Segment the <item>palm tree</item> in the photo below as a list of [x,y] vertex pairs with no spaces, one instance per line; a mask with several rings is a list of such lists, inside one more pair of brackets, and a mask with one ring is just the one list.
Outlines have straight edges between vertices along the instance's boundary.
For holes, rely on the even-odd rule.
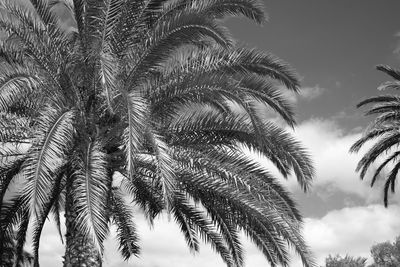
[[[41,232],[47,216],[52,213],[59,226],[61,210],[66,212],[66,241],[65,266],[100,266],[104,240],[108,234],[110,221],[117,225],[120,250],[125,259],[139,253],[138,238],[125,196],[141,207],[151,222],[163,209],[174,216],[186,238],[190,249],[198,251],[199,236],[217,251],[229,266],[243,266],[243,257],[239,234],[243,230],[264,254],[271,265],[289,265],[288,245],[292,245],[302,258],[305,266],[314,266],[311,256],[301,236],[301,217],[288,193],[264,167],[247,158],[239,145],[245,146],[268,158],[286,178],[293,171],[304,190],[309,188],[313,173],[309,157],[299,143],[278,126],[268,121],[262,113],[262,106],[272,107],[289,125],[294,126],[293,111],[276,85],[278,81],[297,93],[299,81],[287,65],[269,54],[234,46],[226,31],[217,22],[227,15],[242,15],[261,23],[265,17],[259,1],[240,0],[144,1],[106,0],[102,1],[49,1],[31,0],[34,11],[10,1],[1,2],[0,27],[5,30],[8,38],[0,43],[1,66],[0,111],[2,115],[1,152],[0,186],[1,200],[12,180],[22,179],[23,189],[7,207],[0,207],[3,218],[0,239],[13,227],[18,226],[17,255],[22,251],[29,222],[34,218],[34,233],[33,237],[35,265],[39,265],[38,251]],[[74,21],[71,27],[63,26],[52,11],[60,3],[67,7]]]
[[[400,123],[399,117],[400,99],[397,95],[383,95],[368,98],[357,105],[357,107],[360,107],[372,104],[373,105],[366,113],[366,115],[379,115],[371,123],[364,134],[351,148],[350,152],[358,152],[368,141],[376,140],[374,145],[368,150],[359,162],[356,170],[360,172],[360,176],[363,180],[368,170],[375,162],[379,165],[374,172],[371,181],[371,186],[374,186],[377,180],[382,177],[382,171],[386,167],[391,169],[386,178],[384,186],[384,205],[388,206],[389,189],[393,194],[395,191],[395,184],[400,165],[398,160],[400,154],[397,149],[398,141],[400,135],[398,130]],[[400,89],[400,71],[393,69],[388,66],[380,65],[376,68],[390,76],[396,80],[387,82],[378,87],[379,90]],[[379,161],[384,157],[383,163]]]

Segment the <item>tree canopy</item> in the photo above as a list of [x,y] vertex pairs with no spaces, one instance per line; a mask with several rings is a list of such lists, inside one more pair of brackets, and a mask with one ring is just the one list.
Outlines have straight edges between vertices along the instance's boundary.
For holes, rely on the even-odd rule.
[[[0,42],[0,101],[1,122],[0,143],[8,145],[0,146],[0,208],[1,216],[0,239],[16,229],[16,257],[22,255],[29,225],[33,222],[33,244],[35,265],[39,266],[39,251],[41,234],[47,217],[53,216],[62,238],[60,216],[66,216],[65,266],[101,266],[105,240],[113,223],[116,227],[119,249],[124,260],[140,253],[139,239],[130,205],[137,205],[151,222],[164,211],[175,219],[192,251],[197,252],[201,241],[210,244],[228,266],[244,266],[243,247],[239,235],[243,231],[263,254],[271,265],[289,266],[289,247],[294,248],[306,266],[314,266],[313,258],[301,234],[302,217],[292,197],[268,169],[250,158],[242,151],[242,146],[262,155],[276,166],[283,177],[295,176],[304,192],[310,188],[314,172],[310,156],[298,141],[281,126],[268,119],[262,111],[267,108],[291,127],[295,126],[294,113],[282,90],[299,93],[299,78],[289,65],[270,53],[238,46],[221,23],[221,19],[230,16],[242,16],[261,24],[265,19],[262,1],[252,0],[130,0],[59,0],[53,1],[31,0],[28,6],[12,0],[0,1],[0,28],[7,35]],[[63,26],[53,8],[61,6],[70,15],[71,27]],[[6,192],[17,179],[22,183],[8,203],[2,203]],[[4,253],[4,244],[0,241],[0,256]]]

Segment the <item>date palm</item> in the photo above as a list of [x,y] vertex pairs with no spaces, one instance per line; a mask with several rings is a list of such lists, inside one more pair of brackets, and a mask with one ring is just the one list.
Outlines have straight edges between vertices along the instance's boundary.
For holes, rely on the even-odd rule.
[[[289,90],[298,91],[298,81],[288,66],[273,56],[258,51],[235,47],[226,30],[217,22],[227,15],[243,15],[260,23],[265,19],[259,2],[246,0],[202,1],[148,1],[98,0],[50,1],[31,0],[32,7],[19,5],[13,1],[2,1],[1,6],[0,26],[8,37],[0,43],[1,66],[0,111],[2,115],[1,149],[0,190],[2,200],[12,180],[21,180],[22,189],[8,206],[0,206],[2,217],[0,238],[17,225],[17,255],[22,251],[29,222],[33,220],[35,265],[39,265],[38,251],[41,232],[47,216],[52,213],[59,226],[61,210],[66,214],[66,241],[65,266],[100,266],[104,240],[109,232],[109,221],[117,225],[121,253],[125,259],[139,253],[138,238],[125,196],[142,209],[151,222],[162,210],[172,214],[184,233],[190,249],[198,251],[199,237],[211,244],[229,266],[243,266],[243,259],[239,233],[243,230],[264,254],[271,265],[288,265],[288,244],[293,246],[302,258],[305,266],[314,266],[310,254],[301,236],[301,217],[289,195],[267,170],[245,156],[239,145],[246,146],[268,158],[286,178],[293,171],[304,190],[309,187],[313,172],[307,152],[287,133],[264,118],[260,106],[272,107],[289,125],[294,126],[293,112],[276,85],[282,82]],[[61,3],[70,11],[73,24],[67,27],[60,22],[53,11]]]
[[[375,185],[376,181],[384,176],[382,171],[386,168],[391,168],[386,177],[384,185],[384,205],[388,206],[389,191],[395,193],[395,186],[398,172],[400,168],[398,145],[400,118],[399,114],[400,106],[400,98],[396,95],[381,95],[368,98],[357,105],[357,107],[362,107],[368,105],[373,105],[367,110],[366,115],[372,115],[377,116],[371,123],[366,130],[364,134],[351,148],[351,152],[358,152],[367,142],[374,141],[374,145],[368,150],[359,162],[356,170],[360,172],[360,178],[364,179],[368,170],[372,167],[375,162],[379,165],[375,170],[371,180],[371,186]],[[388,81],[379,86],[378,90],[400,89],[400,71],[393,69],[388,66],[378,65],[377,69],[391,76],[396,81]]]

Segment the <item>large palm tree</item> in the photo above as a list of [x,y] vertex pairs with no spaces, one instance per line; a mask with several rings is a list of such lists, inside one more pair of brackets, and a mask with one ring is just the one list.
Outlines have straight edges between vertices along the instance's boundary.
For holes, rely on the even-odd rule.
[[[259,1],[242,0],[142,1],[111,0],[97,1],[49,1],[31,0],[32,7],[19,5],[13,1],[2,1],[0,25],[7,37],[0,44],[1,65],[0,110],[2,117],[1,148],[0,191],[2,200],[12,180],[21,180],[22,188],[8,205],[0,208],[3,217],[0,235],[5,235],[10,228],[18,226],[17,252],[22,250],[30,219],[34,221],[34,235],[35,265],[39,264],[38,250],[42,228],[48,215],[52,212],[59,226],[61,210],[66,214],[66,241],[65,266],[100,266],[104,240],[109,232],[109,221],[117,225],[121,253],[126,259],[139,253],[137,234],[124,196],[129,196],[145,213],[151,222],[163,210],[173,215],[180,226],[191,249],[198,251],[198,234],[215,249],[229,266],[242,266],[243,260],[239,232],[243,230],[261,250],[272,265],[288,265],[288,245],[293,246],[302,258],[305,266],[313,266],[310,254],[301,236],[301,217],[288,193],[264,167],[247,158],[240,146],[246,146],[268,158],[286,178],[293,171],[304,190],[309,187],[313,173],[308,154],[289,134],[266,119],[263,112],[265,106],[272,108],[290,125],[294,125],[293,112],[277,86],[279,82],[297,93],[299,81],[287,65],[275,57],[258,51],[235,47],[227,32],[217,21],[227,15],[242,15],[261,23],[265,17]],[[53,10],[63,3],[74,22],[68,28],[59,21]]]
[[[400,99],[398,95],[381,95],[368,98],[357,105],[357,107],[372,105],[372,107],[367,110],[366,115],[372,115],[377,116],[371,123],[366,130],[364,134],[351,148],[351,152],[358,152],[367,142],[376,140],[374,145],[368,150],[359,162],[356,170],[360,172],[360,178],[364,179],[369,169],[377,162],[378,166],[374,171],[371,181],[371,187],[380,179],[385,177],[384,190],[384,205],[388,206],[389,190],[393,193],[395,192],[396,179],[400,168],[400,164],[399,159],[400,153],[398,149],[400,133],[399,134],[400,118]],[[400,71],[387,66],[379,65],[377,69],[389,75],[396,80],[386,82],[379,86],[378,90],[400,89]],[[385,167],[390,169],[387,175],[382,174]]]

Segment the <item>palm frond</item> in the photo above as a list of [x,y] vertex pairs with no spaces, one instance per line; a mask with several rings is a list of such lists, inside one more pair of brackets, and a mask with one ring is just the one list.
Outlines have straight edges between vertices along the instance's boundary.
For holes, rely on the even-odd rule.
[[376,170],[371,180],[371,187],[373,186],[381,173],[381,172],[391,161],[395,162],[400,154],[400,152],[396,151],[390,156],[382,163],[379,166]]
[[390,133],[384,136],[370,149],[368,151],[362,158],[359,162],[357,166],[356,171],[360,171],[360,178],[362,179],[364,178],[366,174],[368,169],[375,160],[385,152],[390,150],[393,146],[397,145],[397,140],[400,136],[397,132],[393,132],[395,133]]
[[184,144],[193,143],[200,144],[203,142],[217,144],[225,144],[230,141],[234,140],[240,142],[257,151],[272,161],[284,176],[289,175],[291,169],[293,169],[299,183],[305,191],[309,188],[314,172],[309,156],[305,150],[296,140],[283,130],[272,123],[265,121],[258,123],[259,133],[254,133],[252,123],[244,115],[235,117],[224,114],[220,114],[212,110],[207,110],[200,113],[195,112],[186,114],[180,114],[179,119],[170,123],[170,128],[176,135],[176,139],[171,140],[176,146],[180,141]]
[[59,43],[53,43],[54,40],[62,40],[61,36],[53,36],[49,39],[45,30],[47,28],[37,20],[29,9],[16,4],[7,0],[3,2],[4,8],[2,13],[6,13],[0,17],[0,27],[5,28],[19,38],[25,47],[24,51],[25,56],[29,55],[33,58],[37,65],[47,72],[53,81],[58,85],[56,70],[57,70],[61,56],[60,53],[65,48]]
[[130,209],[126,204],[120,191],[116,189],[112,191],[111,198],[111,211],[114,224],[116,224],[117,228],[117,237],[119,241],[119,249],[124,259],[127,260],[133,255],[137,256],[139,254],[140,250],[138,243],[139,238],[138,237],[136,228],[133,222],[133,218],[132,213]]
[[384,102],[398,102],[400,98],[394,95],[380,95],[382,96],[377,96],[368,98],[364,100],[357,104],[357,108],[364,106],[368,104],[374,104]]
[[28,152],[28,157],[23,166],[23,173],[27,180],[24,195],[26,202],[30,204],[30,208],[34,215],[40,215],[45,206],[45,203],[49,203],[50,194],[54,185],[53,175],[61,165],[72,143],[74,134],[74,129],[73,122],[75,115],[74,111],[68,110],[67,111],[59,110],[49,106],[42,113],[37,125],[36,138],[33,145]]
[[0,112],[5,112],[15,103],[21,98],[26,97],[29,92],[39,83],[34,76],[25,69],[19,68],[14,68],[8,64],[1,67],[0,76]]
[[109,110],[113,113],[114,112],[113,105],[114,100],[116,91],[116,83],[117,85],[116,75],[118,67],[112,54],[102,51],[99,57],[99,77],[101,81],[101,85],[106,99]]
[[205,172],[212,176],[216,175],[222,178],[226,183],[234,188],[238,188],[246,191],[259,201],[262,201],[265,207],[271,207],[278,210],[295,220],[302,221],[302,218],[294,202],[290,197],[290,195],[282,186],[277,183],[276,178],[271,175],[268,170],[249,158],[242,152],[222,147],[217,148],[203,149],[199,151],[192,149],[179,149],[175,150],[174,157],[186,168],[195,168]]
[[239,76],[241,75],[250,73],[259,75],[267,78],[271,78],[280,82],[291,90],[298,92],[300,83],[299,78],[294,70],[285,62],[273,55],[272,54],[244,47],[236,47],[227,50],[222,48],[207,48],[195,50],[188,54],[184,54],[175,60],[181,62],[181,66],[173,69],[172,73],[177,72],[185,73],[186,72],[192,72],[197,69],[200,68],[211,73],[217,71],[231,75],[234,74]]
[[386,180],[384,187],[384,204],[386,208],[388,206],[389,192],[389,187],[391,192],[391,193],[395,193],[395,189],[397,176],[398,173],[400,168],[400,162],[397,162],[393,168],[392,169],[387,179]]
[[16,175],[20,172],[24,159],[18,159],[11,162],[6,165],[4,165],[0,166],[0,211],[2,210],[2,206],[4,201],[4,197],[8,189],[10,184]]
[[225,29],[218,24],[208,21],[207,19],[195,14],[184,14],[180,16],[177,16],[165,23],[158,25],[149,33],[147,37],[142,43],[143,51],[138,51],[140,56],[135,62],[134,67],[129,73],[128,77],[129,85],[134,81],[141,80],[145,74],[150,71],[156,66],[168,59],[177,49],[186,45],[197,43],[205,38],[210,38],[223,47],[228,47],[232,45],[232,42]]
[[224,262],[229,266],[233,266],[234,261],[227,245],[222,235],[217,230],[214,223],[210,220],[206,214],[190,204],[188,202],[186,198],[183,194],[176,194],[173,209],[175,213],[178,212],[180,216],[181,216],[188,221],[195,232],[190,234],[197,234],[198,233],[205,243],[210,244],[213,250],[217,252],[221,257]]
[[[356,171],[360,172],[360,178],[364,179],[368,171],[374,163],[383,157],[383,162],[378,162],[378,167],[374,172],[371,181],[371,187],[375,185],[376,181],[383,176],[382,172],[385,167],[391,168],[387,175],[383,190],[384,192],[384,205],[387,206],[389,197],[389,188],[393,194],[395,190],[395,183],[399,166],[398,159],[399,153],[397,150],[399,136],[398,131],[400,125],[398,120],[400,112],[400,98],[396,95],[380,95],[365,99],[358,104],[357,107],[372,105],[365,113],[367,115],[378,115],[370,124],[361,138],[354,143],[349,152],[357,152],[369,141],[375,141],[374,145],[367,151],[359,161],[357,166]],[[378,65],[377,69],[387,74],[396,80],[383,83],[378,88],[379,90],[388,89],[399,89],[400,72],[397,70],[385,65]],[[389,163],[394,165],[389,167]]]
[[176,164],[174,162],[170,154],[171,153],[170,149],[168,145],[162,138],[162,137],[155,132],[148,130],[146,135],[148,140],[149,140],[155,155],[155,165],[157,169],[156,171],[159,178],[162,186],[163,196],[167,206],[167,210],[171,208],[173,200],[173,196],[176,184],[175,173],[174,168]]
[[178,203],[177,198],[175,198],[174,204],[172,209],[173,211],[174,218],[176,222],[179,226],[180,227],[180,231],[184,234],[186,242],[189,248],[192,252],[198,252],[199,250],[199,243],[198,236],[192,221],[191,222],[191,218],[187,216],[185,212],[181,210],[182,203]]
[[16,234],[16,262],[18,263],[23,261],[24,253],[24,246],[26,241],[26,237],[28,229],[29,223],[29,213],[27,209],[22,216],[22,218]]
[[391,66],[383,65],[378,65],[376,66],[377,70],[381,71],[387,74],[393,78],[397,80],[400,80],[400,71],[397,70],[390,67]]
[[400,88],[400,81],[388,81],[383,83],[379,86],[378,87],[377,89],[381,91],[386,90],[399,90]]
[[108,233],[107,221],[108,223],[107,207],[108,193],[111,186],[111,177],[107,168],[107,162],[106,155],[102,150],[100,140],[92,143],[88,143],[86,150],[81,152],[81,155],[76,155],[74,161],[74,174],[73,189],[74,209],[77,213],[76,226],[79,232],[86,238],[94,243],[100,254],[103,254],[103,243]]
[[350,152],[358,152],[366,142],[373,140],[373,139],[378,137],[383,136],[388,133],[392,131],[393,131],[393,127],[382,127],[378,128],[372,128],[371,131],[366,132],[361,138],[354,143],[350,149]]
[[39,215],[36,219],[34,226],[32,241],[33,245],[34,253],[34,258],[35,266],[39,266],[39,250],[41,234],[46,220],[53,206],[58,204],[59,199],[63,188],[62,181],[64,177],[65,173],[65,167],[63,166],[55,172],[58,174],[54,186],[50,194],[49,202],[44,204],[44,207]]
[[133,202],[139,206],[143,211],[150,223],[153,224],[153,221],[156,216],[161,213],[164,208],[164,204],[161,186],[158,186],[154,181],[158,177],[155,175],[156,171],[151,171],[144,167],[137,166],[137,170],[132,178],[133,179],[124,179],[121,184],[122,188],[127,192],[133,197]]
[[126,159],[126,169],[128,178],[131,179],[134,174],[135,166],[136,155],[139,150],[144,131],[147,127],[147,120],[148,116],[147,111],[147,101],[142,97],[138,91],[134,90],[130,93],[126,92],[127,91],[121,89],[120,92],[121,94],[118,100],[121,104],[125,113],[125,118],[127,126],[124,130],[124,148]]
[[261,1],[253,0],[226,0],[218,1],[212,0],[198,1],[194,0],[190,1],[180,0],[165,5],[164,9],[158,13],[155,19],[158,21],[167,17],[172,16],[179,12],[192,13],[200,14],[207,17],[214,19],[215,18],[220,19],[230,15],[233,16],[244,16],[260,24],[266,21],[266,15],[264,11],[263,3]]

